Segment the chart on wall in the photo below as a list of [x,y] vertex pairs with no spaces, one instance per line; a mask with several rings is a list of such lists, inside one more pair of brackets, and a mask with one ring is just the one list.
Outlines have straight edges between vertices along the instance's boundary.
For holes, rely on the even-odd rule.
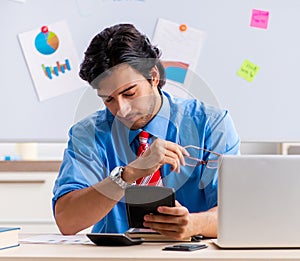
[[71,35],[65,20],[51,24],[42,26],[39,28],[19,34],[19,39],[28,68],[39,100],[41,101],[70,92],[82,87],[82,84],[79,79],[77,70],[79,63],[78,55],[75,48]]

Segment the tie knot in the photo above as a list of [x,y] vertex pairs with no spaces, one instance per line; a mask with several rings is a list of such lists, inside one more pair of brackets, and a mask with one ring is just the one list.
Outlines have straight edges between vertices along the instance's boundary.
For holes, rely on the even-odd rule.
[[140,144],[146,144],[148,140],[149,136],[149,133],[145,131],[141,131],[139,134],[139,140]]

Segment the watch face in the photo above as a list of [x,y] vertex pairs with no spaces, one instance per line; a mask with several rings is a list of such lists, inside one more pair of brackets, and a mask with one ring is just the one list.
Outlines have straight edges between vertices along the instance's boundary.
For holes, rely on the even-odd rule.
[[121,177],[122,167],[117,167],[115,168],[114,168],[111,174],[111,176],[116,177]]

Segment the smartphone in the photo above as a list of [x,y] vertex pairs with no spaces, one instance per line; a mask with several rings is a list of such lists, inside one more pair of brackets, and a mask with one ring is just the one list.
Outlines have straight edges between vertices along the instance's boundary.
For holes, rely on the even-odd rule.
[[208,246],[204,244],[175,244],[177,245],[168,246],[162,249],[162,250],[171,251],[193,251],[201,249],[207,248]]
[[174,207],[175,205],[175,192],[173,188],[162,187],[150,186],[131,186],[125,189],[125,200],[126,204],[127,216],[130,228],[144,228],[143,224],[144,220],[144,216],[148,214],[158,214],[157,209],[159,206],[163,206]]

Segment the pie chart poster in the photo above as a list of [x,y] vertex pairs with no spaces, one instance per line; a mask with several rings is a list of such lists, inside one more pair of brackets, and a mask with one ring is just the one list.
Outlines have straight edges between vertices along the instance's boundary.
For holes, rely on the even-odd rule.
[[66,21],[61,21],[59,22],[47,25],[41,25],[40,27],[30,31],[18,34],[19,40],[27,65],[30,74],[37,94],[38,100],[41,101],[55,97],[78,89],[84,86],[84,84],[78,75],[79,62],[77,53],[69,30]]

